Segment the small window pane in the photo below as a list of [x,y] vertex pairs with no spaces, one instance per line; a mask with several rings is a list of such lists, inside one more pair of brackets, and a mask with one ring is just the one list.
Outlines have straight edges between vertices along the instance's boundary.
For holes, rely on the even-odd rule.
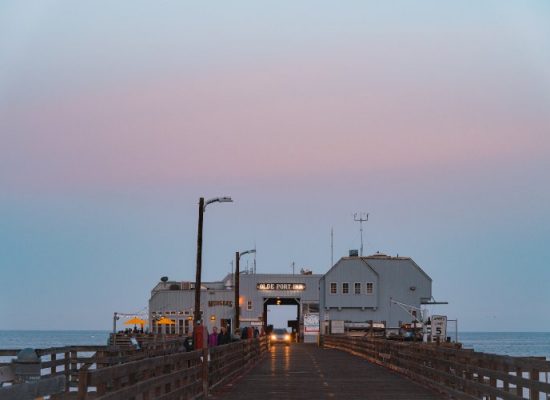
[[366,293],[370,295],[374,294],[373,293],[373,283],[371,282],[367,282],[366,285]]
[[361,283],[355,283],[354,286],[354,294],[359,295],[361,294]]
[[342,283],[342,293],[345,294],[349,294],[349,283]]
[[337,294],[337,283],[333,282],[331,283],[330,284],[330,293],[333,294]]

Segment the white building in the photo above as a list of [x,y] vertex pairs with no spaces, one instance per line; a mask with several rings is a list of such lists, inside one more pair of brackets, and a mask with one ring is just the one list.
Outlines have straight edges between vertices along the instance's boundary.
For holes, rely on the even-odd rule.
[[[381,254],[365,257],[342,257],[325,275],[303,274],[266,274],[240,273],[240,326],[265,325],[267,321],[267,306],[276,304],[296,306],[296,326],[301,334],[317,334],[318,330],[324,331],[332,319],[346,323],[383,322],[389,327],[396,327],[402,322],[409,322],[413,319],[407,311],[394,302],[399,302],[418,309],[432,299],[431,279],[410,257],[392,257]],[[149,302],[150,321],[153,331],[157,331],[156,320],[162,315],[175,321],[175,325],[167,328],[170,332],[184,334],[191,328],[194,308],[194,282],[167,281],[158,283],[152,290]],[[224,325],[234,326],[235,308],[235,296],[232,277],[230,273],[223,280],[215,282],[204,282],[201,287],[201,307],[204,322],[208,327]],[[317,328],[311,328],[311,322],[319,320]],[[307,323],[304,329],[304,315]]]
[[324,275],[320,279],[319,287],[320,319],[326,328],[330,320],[350,322],[365,323],[370,321],[383,322],[386,327],[398,327],[403,322],[411,322],[412,316],[396,302],[408,305],[411,313],[415,313],[424,304],[428,304],[432,297],[432,280],[410,257],[393,257],[382,254],[376,254],[368,257],[343,257]]

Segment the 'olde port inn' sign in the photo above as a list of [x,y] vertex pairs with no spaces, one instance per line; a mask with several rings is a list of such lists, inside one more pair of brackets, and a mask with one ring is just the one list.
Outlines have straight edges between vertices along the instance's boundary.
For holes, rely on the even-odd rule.
[[208,301],[208,307],[223,306],[233,307],[233,303],[232,301],[224,300],[210,300],[212,301]]
[[264,291],[303,291],[306,289],[306,285],[303,283],[256,283],[257,290]]

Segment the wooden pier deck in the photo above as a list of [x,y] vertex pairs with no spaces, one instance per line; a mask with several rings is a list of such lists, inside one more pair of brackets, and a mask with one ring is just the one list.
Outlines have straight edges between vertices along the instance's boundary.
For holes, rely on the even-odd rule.
[[[481,353],[451,345],[404,342],[365,337],[350,337],[343,335],[326,335],[321,338],[321,348],[314,344],[270,345],[266,337],[236,341],[229,344],[188,352],[183,345],[183,338],[167,341],[144,343],[141,349],[115,346],[74,346],[36,350],[36,360],[32,361],[33,373],[29,374],[30,363],[0,362],[0,399],[13,400],[30,399],[49,395],[58,400],[137,400],[154,399],[195,400],[208,397],[216,400],[249,398],[274,399],[437,399],[452,398],[458,400],[535,400],[550,399],[550,384],[548,380],[550,362],[543,357],[513,357]],[[0,358],[18,355],[19,350],[0,350]]]
[[272,346],[266,357],[249,371],[236,379],[213,391],[210,397],[214,399],[227,400],[248,398],[275,399],[340,399],[413,400],[420,399],[431,400],[449,398],[423,387],[392,371],[370,363],[363,359],[335,349],[322,349],[315,345],[307,344],[293,344],[289,346],[280,345]]

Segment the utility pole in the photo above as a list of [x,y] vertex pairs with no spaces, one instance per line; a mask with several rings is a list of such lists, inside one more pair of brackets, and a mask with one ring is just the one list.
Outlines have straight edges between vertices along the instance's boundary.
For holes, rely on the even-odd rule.
[[204,198],[200,196],[199,203],[198,227],[197,244],[196,269],[195,292],[194,322],[194,329],[199,324],[201,320],[200,311],[200,300],[201,294],[200,290],[201,282],[202,256],[202,246],[203,226],[204,202]]
[[363,212],[359,213],[355,213],[354,216],[354,221],[359,222],[360,224],[361,245],[360,250],[360,255],[362,258],[363,254],[363,222],[367,222],[368,220],[369,213],[366,213]]
[[239,298],[240,294],[239,295],[240,273],[240,253],[237,251],[235,255],[235,272],[234,285],[235,297],[234,301],[235,311],[235,321],[234,325],[233,330],[234,331],[239,328],[240,310]]

